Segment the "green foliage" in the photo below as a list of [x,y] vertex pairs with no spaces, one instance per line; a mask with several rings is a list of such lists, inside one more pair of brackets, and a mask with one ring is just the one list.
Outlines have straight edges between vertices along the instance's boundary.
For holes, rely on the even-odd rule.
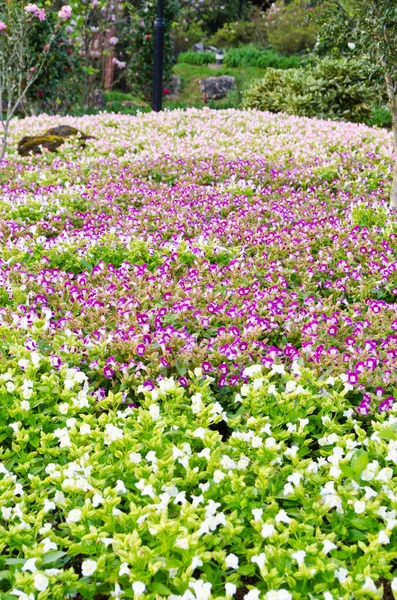
[[[128,85],[132,92],[150,101],[152,94],[154,44],[153,25],[156,15],[156,3],[147,3],[142,0],[135,0],[128,5],[130,25],[128,29],[132,42],[126,51],[128,55],[126,77]],[[172,68],[175,61],[174,56],[174,51],[171,33],[171,25],[177,18],[179,9],[177,0],[165,0],[164,7],[164,18],[166,23],[164,45],[163,78],[164,83],[172,78]]]
[[374,126],[391,129],[392,125],[392,117],[390,109],[386,106],[375,106],[372,113],[370,122],[367,124]]
[[201,41],[205,36],[205,34],[202,21],[195,21],[191,22],[184,18],[181,18],[172,24],[172,38],[175,52],[177,55],[182,52],[186,52],[188,50],[195,44]]
[[[45,64],[39,75],[30,88],[27,96],[29,112],[46,112],[52,114],[66,114],[80,101],[83,70],[79,57],[73,48],[68,37],[64,31],[58,35],[56,42],[51,47]],[[35,29],[29,32],[28,43],[34,56],[40,57],[43,48],[51,34],[51,30],[55,25],[55,17],[50,13],[45,21],[36,23]]]
[[247,45],[239,48],[230,49],[226,54],[224,62],[224,65],[228,67],[237,67],[250,66],[264,68],[286,69],[299,67],[301,64],[301,58],[298,56],[284,56],[275,52],[271,49],[260,49],[252,45]]
[[244,102],[245,108],[253,108],[275,112],[284,112],[303,116],[362,122],[369,118],[372,112],[372,103],[374,99],[374,93],[362,63],[356,60],[324,58],[312,68],[283,70],[269,69],[262,80],[256,83],[246,91]]
[[178,57],[178,63],[186,64],[195,65],[199,66],[208,64],[215,63],[215,54],[211,52],[195,52],[192,51],[188,52],[182,52]]
[[209,44],[219,48],[232,48],[240,46],[242,44],[247,44],[252,42],[263,45],[266,41],[266,22],[262,19],[255,19],[257,20],[243,21],[243,20],[225,23],[218,31],[210,37]]
[[383,207],[378,207],[368,206],[362,203],[359,203],[352,208],[351,217],[351,221],[356,225],[363,227],[384,227],[388,219],[387,210]]
[[271,8],[267,16],[267,20],[268,26],[267,30],[269,43],[275,50],[284,54],[289,55],[299,52],[312,49],[316,42],[316,37],[319,27],[317,23],[317,19],[321,9],[316,9],[308,8],[307,3],[303,0],[294,0],[286,6],[283,1],[278,0]]

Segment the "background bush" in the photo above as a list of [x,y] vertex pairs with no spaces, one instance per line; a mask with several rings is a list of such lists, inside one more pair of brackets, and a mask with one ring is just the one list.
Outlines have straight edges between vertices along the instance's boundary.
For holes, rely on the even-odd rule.
[[176,21],[172,25],[172,29],[171,31],[175,54],[177,55],[182,52],[190,50],[193,45],[203,40],[205,34],[202,21],[194,22],[190,22],[185,18],[183,17]]
[[[132,41],[130,46],[126,49],[127,57],[126,81],[131,91],[150,101],[152,96],[153,67],[154,63],[154,36],[153,25],[157,11],[155,3],[139,0],[134,0],[128,4],[129,14],[129,34]],[[171,25],[177,19],[179,12],[178,0],[165,0],[164,7],[164,18],[166,24],[164,46],[163,81],[170,81],[172,76],[172,68],[175,62],[173,42],[171,35]]]
[[178,62],[181,63],[193,65],[199,65],[199,66],[208,64],[215,63],[216,58],[214,53],[210,52],[195,52],[192,51],[188,52],[184,52],[178,55]]
[[230,49],[226,54],[224,62],[225,66],[230,67],[253,66],[253,67],[283,69],[295,68],[300,66],[302,62],[300,56],[285,56],[277,53],[270,49],[260,49],[252,45],[249,45],[238,48]]
[[314,9],[307,7],[307,3],[302,0],[293,0],[290,4],[286,5],[282,1],[278,0],[267,13],[267,33],[269,44],[277,51],[288,55],[312,49],[316,42],[316,36],[319,29],[318,18],[322,9],[318,8]]
[[356,60],[326,58],[311,68],[283,70],[269,69],[266,73],[264,78],[246,91],[244,102],[244,107],[275,112],[282,112],[303,116],[344,120],[360,122],[370,118],[372,113],[372,106],[377,96],[368,79],[368,74],[360,61]]

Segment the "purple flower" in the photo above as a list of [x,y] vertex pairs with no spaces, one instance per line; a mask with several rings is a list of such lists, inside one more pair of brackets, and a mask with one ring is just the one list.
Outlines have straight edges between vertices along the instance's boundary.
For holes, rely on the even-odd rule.
[[136,352],[139,356],[143,356],[145,353],[146,348],[144,344],[138,344],[136,348]]
[[60,357],[56,355],[52,355],[54,356],[51,356],[51,363],[54,368],[59,369],[60,369],[61,365],[62,365],[62,361]]
[[112,379],[115,373],[114,369],[113,369],[108,365],[106,365],[103,370],[103,374],[109,379]]
[[38,345],[37,341],[32,339],[30,339],[25,342],[25,348],[30,351],[34,351],[37,349]]
[[385,399],[380,403],[378,408],[380,412],[384,412],[389,410],[392,408],[395,401],[394,397],[390,396],[389,397]]

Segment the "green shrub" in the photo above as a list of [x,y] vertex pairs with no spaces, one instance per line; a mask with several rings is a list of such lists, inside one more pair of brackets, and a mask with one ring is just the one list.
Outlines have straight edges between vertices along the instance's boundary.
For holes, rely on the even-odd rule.
[[371,118],[368,123],[369,125],[374,126],[391,129],[392,125],[392,117],[390,109],[386,106],[375,106]]
[[188,50],[195,44],[201,41],[205,37],[205,33],[202,27],[202,21],[194,22],[196,21],[190,22],[187,19],[183,18],[172,24],[171,34],[176,55],[182,52],[186,52]]
[[198,66],[210,64],[215,62],[215,54],[211,52],[195,52],[191,51],[189,52],[182,52],[178,57],[178,63],[181,63],[193,65],[198,65]]
[[225,23],[221,29],[220,29],[210,38],[209,43],[218,48],[233,48],[245,44],[254,43],[263,46],[267,40],[266,22],[261,11],[255,11],[249,21],[238,21]]
[[252,45],[247,45],[239,48],[230,49],[226,54],[224,62],[225,66],[230,67],[235,67],[250,66],[264,68],[286,69],[299,67],[301,63],[300,57],[296,56],[284,56],[277,53],[270,49],[262,50]]
[[319,29],[318,19],[321,9],[311,9],[304,0],[293,0],[287,7],[282,0],[278,0],[267,13],[267,35],[269,44],[277,51],[287,55],[294,54],[303,51],[312,49],[316,42],[316,36]]
[[356,60],[326,58],[310,68],[284,70],[268,69],[263,79],[256,83],[246,91],[244,102],[244,107],[305,116],[359,122],[366,121],[372,114],[372,105],[376,92],[372,88],[362,63]]

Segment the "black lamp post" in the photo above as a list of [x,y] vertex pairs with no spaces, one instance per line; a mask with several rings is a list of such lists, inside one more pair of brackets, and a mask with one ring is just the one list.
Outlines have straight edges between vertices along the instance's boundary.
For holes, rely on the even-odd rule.
[[157,0],[157,17],[154,24],[155,33],[154,42],[154,61],[153,84],[153,99],[152,106],[153,110],[157,112],[161,111],[162,107],[163,81],[163,66],[164,44],[165,23],[164,18],[164,0]]

